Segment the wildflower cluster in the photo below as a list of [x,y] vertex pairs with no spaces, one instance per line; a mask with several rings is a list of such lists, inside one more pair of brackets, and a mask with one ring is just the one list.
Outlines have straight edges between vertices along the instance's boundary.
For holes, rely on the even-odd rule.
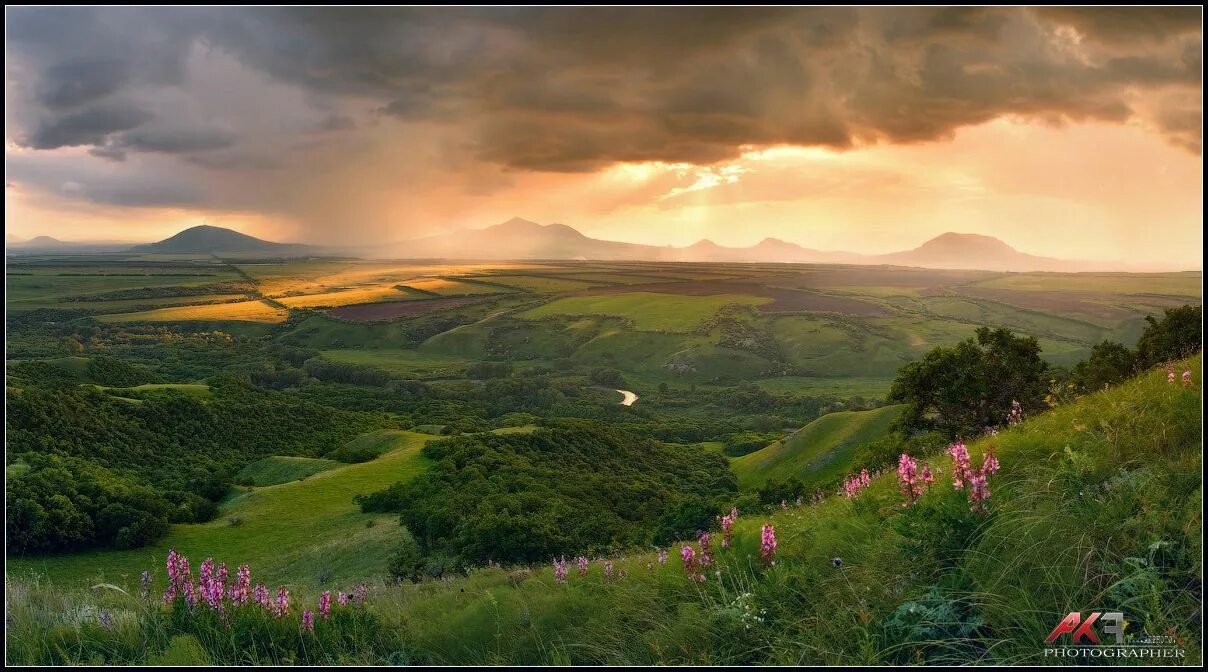
[[[215,565],[213,558],[207,558],[199,568],[197,585],[193,583],[190,565],[187,557],[171,549],[168,554],[166,564],[169,584],[163,596],[164,603],[171,605],[181,599],[191,611],[202,603],[223,615],[225,622],[228,609],[241,608],[250,605],[272,614],[276,618],[284,618],[290,614],[290,594],[286,586],[280,586],[274,599],[267,586],[261,583],[252,587],[250,566],[244,563],[238,567],[234,583],[230,583],[229,570],[226,564]],[[363,606],[368,592],[367,584],[361,583],[349,594],[338,592],[339,606],[346,606],[355,601],[357,606]],[[332,591],[323,591],[318,603],[318,615],[325,621],[332,617]],[[309,609],[303,609],[301,627],[307,633],[314,630],[315,612]],[[143,585],[150,586],[150,574],[144,572]]]
[[848,499],[852,499],[858,496],[862,490],[866,488],[870,485],[871,479],[867,469],[861,469],[860,473],[851,477],[844,482],[843,489],[845,495]]
[[967,448],[962,442],[950,445],[948,452],[954,459],[953,474],[953,484],[955,490],[963,490],[968,483],[968,496],[971,506],[971,510],[987,514],[988,510],[987,501],[990,495],[988,484],[989,477],[996,473],[1000,466],[998,459],[991,449],[983,455],[983,465],[975,471],[972,467]]
[[1193,387],[1192,375],[1190,370],[1185,370],[1182,375],[1182,383],[1183,387],[1188,388]]
[[736,613],[739,619],[743,624],[745,629],[750,629],[754,626],[758,626],[764,623],[767,610],[762,608],[757,609],[753,602],[753,594],[749,592],[745,592],[738,595],[734,600],[729,607],[729,611]]
[[553,559],[555,580],[559,583],[566,583],[567,578],[568,564],[564,556],[562,556],[562,559]]

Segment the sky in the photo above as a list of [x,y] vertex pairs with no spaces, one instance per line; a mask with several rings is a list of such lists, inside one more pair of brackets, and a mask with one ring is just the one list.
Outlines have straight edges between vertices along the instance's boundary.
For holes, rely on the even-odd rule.
[[595,238],[685,246],[705,237],[724,245],[751,245],[768,236],[814,248],[876,253],[907,249],[947,230],[996,236],[1023,251],[1049,256],[1200,268],[1202,247],[1202,14],[1200,8],[713,8],[709,9],[483,8],[45,8],[7,8],[5,84],[6,238],[12,240],[48,235],[68,240],[154,240],[198,224],[224,226],[273,240],[334,244],[391,242],[502,222],[512,217],[570,225]]

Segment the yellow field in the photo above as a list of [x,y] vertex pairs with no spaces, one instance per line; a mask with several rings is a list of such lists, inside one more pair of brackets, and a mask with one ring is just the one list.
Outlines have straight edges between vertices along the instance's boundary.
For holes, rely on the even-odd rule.
[[504,288],[474,283],[465,283],[442,278],[431,278],[404,282],[405,286],[425,292],[429,292],[444,296],[453,296],[469,294],[488,294],[506,292]]
[[438,276],[472,274],[490,271],[505,271],[532,269],[549,270],[545,265],[501,262],[492,264],[443,264],[360,262],[351,261],[346,263],[294,262],[278,264],[241,264],[240,269],[258,280],[262,292],[267,296],[277,298],[285,295],[320,294],[358,285],[395,285],[410,280],[434,278]]
[[285,320],[288,315],[287,311],[257,300],[228,303],[173,307],[133,313],[123,313],[98,316],[100,320],[108,322],[143,322],[210,321],[242,321],[268,323],[277,323]]
[[418,298],[415,294],[411,294],[397,288],[392,284],[353,288],[344,290],[322,293],[280,297],[275,300],[291,308],[335,307],[355,304],[388,301],[408,300]]

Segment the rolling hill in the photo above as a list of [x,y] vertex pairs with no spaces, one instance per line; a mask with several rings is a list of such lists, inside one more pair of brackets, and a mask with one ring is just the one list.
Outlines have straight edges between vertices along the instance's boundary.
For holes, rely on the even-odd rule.
[[307,245],[270,242],[228,229],[206,225],[199,225],[180,232],[166,239],[157,242],[133,247],[133,251],[143,253],[187,254],[212,254],[238,256],[258,255],[280,257],[303,256],[315,253],[318,249]]
[[887,434],[891,424],[903,407],[895,405],[867,411],[847,411],[826,414],[785,438],[762,449],[731,460],[731,466],[743,488],[756,488],[771,479],[782,480],[792,477],[800,479],[809,487],[826,482],[859,466],[851,463],[855,450],[860,444],[877,439]]

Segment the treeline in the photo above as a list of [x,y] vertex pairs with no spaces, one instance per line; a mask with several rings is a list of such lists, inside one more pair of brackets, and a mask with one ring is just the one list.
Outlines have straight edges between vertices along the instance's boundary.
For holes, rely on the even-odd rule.
[[[227,492],[232,475],[248,463],[269,455],[320,456],[363,432],[392,425],[384,416],[346,411],[255,388],[231,378],[211,379],[213,396],[205,400],[170,391],[144,394],[137,404],[84,388],[31,386],[7,393],[7,459],[31,465],[9,479],[8,506],[20,503],[27,523],[10,519],[7,530],[10,547],[32,552],[62,551],[94,545],[143,544],[163,533],[168,522],[197,522],[213,515],[213,504]],[[129,499],[109,498],[139,513],[128,515],[114,533],[64,539],[54,536],[53,527],[35,524],[38,519],[55,520],[53,511],[67,510],[91,520],[92,530],[103,530],[101,499],[69,507],[58,497],[64,469],[74,481],[116,484],[112,490],[133,493]],[[81,493],[96,490],[95,486],[81,487]],[[119,540],[121,528],[130,528]],[[48,477],[41,472],[57,469]]]
[[1106,340],[1094,346],[1088,359],[1079,363],[1073,368],[1071,380],[1080,391],[1087,392],[1099,390],[1127,379],[1140,372],[1167,362],[1187,357],[1202,349],[1202,306],[1187,306],[1166,310],[1161,320],[1146,316],[1147,325],[1134,348],[1130,349],[1120,343]]
[[529,434],[498,435],[489,433],[460,436],[428,443],[422,452],[434,465],[416,480],[356,498],[364,511],[399,511],[401,520],[427,555],[443,554],[472,565],[488,561],[541,562],[555,556],[621,549],[684,538],[708,526],[725,501],[737,490],[736,480],[723,456],[694,448],[664,444],[594,423],[569,421]]
[[1040,411],[1071,389],[1085,393],[1124,381],[1142,370],[1191,355],[1202,349],[1202,307],[1189,305],[1167,310],[1160,320],[1150,316],[1134,351],[1107,340],[1094,347],[1089,358],[1074,367],[1072,373],[1049,365],[1042,359],[1040,343],[1033,337],[1018,336],[1006,329],[978,328],[975,336],[949,348],[934,348],[920,361],[903,366],[889,393],[890,400],[907,404],[899,424],[910,432],[935,431],[951,438],[978,435],[991,428],[1003,426],[1016,414]]

